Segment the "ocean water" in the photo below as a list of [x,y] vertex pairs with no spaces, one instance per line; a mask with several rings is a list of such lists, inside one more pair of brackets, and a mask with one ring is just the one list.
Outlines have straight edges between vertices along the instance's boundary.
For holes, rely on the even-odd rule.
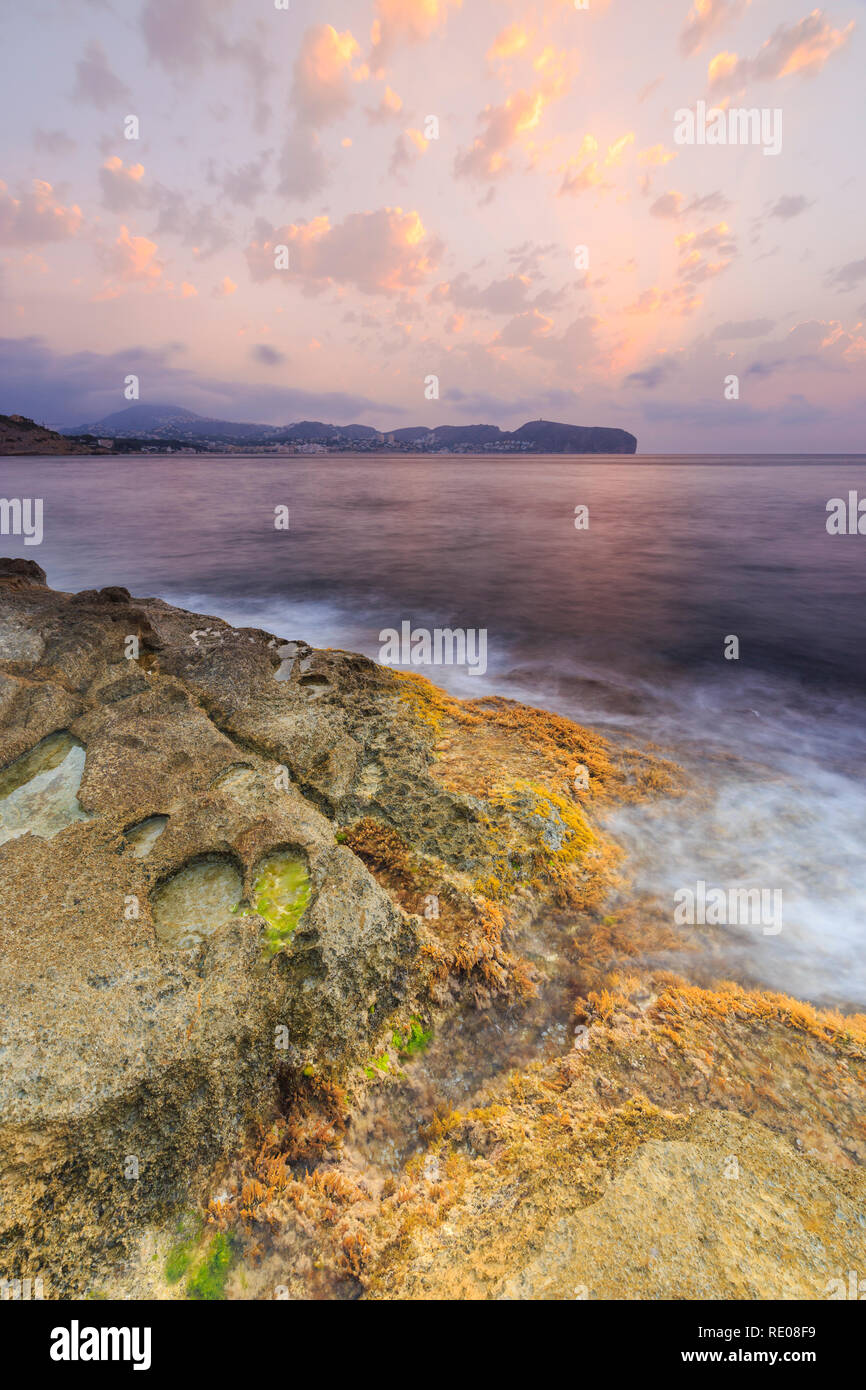
[[[45,534],[39,547],[0,535],[0,553],[38,560],[54,587],[71,590],[116,584],[239,624],[266,628],[280,637],[380,655],[385,629],[484,629],[487,670],[474,674],[453,666],[416,668],[460,695],[502,694],[559,711],[629,744],[656,743],[686,767],[694,790],[683,799],[617,812],[610,825],[628,851],[636,887],[665,906],[683,887],[744,885],[782,892],[782,930],[750,926],[715,929],[729,974],[817,1000],[866,1008],[866,536],[827,534],[827,502],[866,489],[866,457],[429,458],[181,456],[169,459],[0,459],[0,497],[42,498]],[[575,528],[575,507],[589,508],[589,528]],[[274,528],[278,507],[289,508],[289,530]],[[726,641],[739,639],[739,660],[725,660]]]

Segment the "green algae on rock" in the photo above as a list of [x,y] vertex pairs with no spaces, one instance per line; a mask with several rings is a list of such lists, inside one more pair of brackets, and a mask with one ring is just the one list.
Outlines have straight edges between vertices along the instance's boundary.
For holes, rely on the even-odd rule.
[[234,1242],[222,1232],[212,1233],[204,1240],[205,1231],[201,1217],[196,1214],[187,1214],[178,1222],[177,1231],[178,1239],[165,1256],[163,1273],[166,1284],[178,1287],[183,1296],[194,1301],[215,1301],[224,1299],[226,1284],[235,1253]]
[[229,1237],[220,1232],[213,1237],[203,1258],[193,1271],[186,1286],[186,1296],[190,1299],[200,1301],[215,1301],[224,1299],[226,1286],[233,1257],[233,1244]]
[[273,954],[289,943],[298,924],[309,906],[311,891],[309,872],[304,859],[299,853],[286,850],[278,850],[268,855],[257,868],[253,882],[253,904],[255,911],[268,922],[265,943],[268,954]]

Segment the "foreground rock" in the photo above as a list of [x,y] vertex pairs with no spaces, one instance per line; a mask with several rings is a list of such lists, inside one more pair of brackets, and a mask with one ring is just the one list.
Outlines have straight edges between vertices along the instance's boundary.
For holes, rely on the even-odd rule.
[[0,1057],[0,1273],[44,1280],[47,1295],[416,1298],[821,1297],[865,1259],[866,1023],[725,983],[699,988],[658,963],[689,946],[628,893],[617,850],[598,827],[604,808],[621,799],[677,793],[678,772],[657,758],[611,746],[567,720],[496,698],[466,703],[364,659],[188,613],[115,587],[73,595],[52,592],[32,561],[0,561]]
[[[4,885],[0,953],[2,1020],[0,1223],[3,1267],[42,1276],[55,1293],[86,1287],[93,1251],[121,1249],[128,1228],[190,1198],[198,1179],[236,1139],[272,1084],[276,1063],[339,1062],[363,1052],[378,1012],[389,1014],[405,989],[407,967],[417,949],[414,927],[351,852],[335,842],[334,827],[286,774],[305,726],[307,757],[328,761],[328,720],[318,741],[305,704],[316,695],[298,681],[274,681],[281,661],[266,634],[234,632],[192,617],[155,604],[134,605],[121,589],[72,597],[49,592],[22,563],[0,580],[0,764],[7,766],[62,729],[87,750],[74,811],[64,829],[58,823],[56,785],[64,764],[38,773],[29,804],[31,834],[9,808],[27,785],[1,799],[0,868]],[[250,905],[257,864],[287,846],[308,865],[311,901],[286,951],[266,951],[267,922],[254,913],[228,914],[188,950],[170,949],[156,932],[153,909],[161,886],[190,867],[221,865],[237,875],[238,898]],[[222,731],[203,705],[228,724],[259,686],[275,690],[266,720],[276,762]],[[123,657],[129,637],[140,642],[138,661]],[[134,831],[158,816],[156,838]]]
[[[123,1258],[129,1232],[203,1196],[205,1178],[269,1103],[277,1076],[316,1067],[337,1073],[369,1057],[399,1006],[448,994],[453,976],[471,977],[479,999],[509,988],[519,964],[501,944],[503,918],[476,886],[515,880],[559,856],[554,876],[564,890],[578,881],[590,836],[574,797],[558,806],[530,788],[506,788],[496,805],[437,779],[429,739],[450,702],[423,682],[407,682],[361,657],[322,651],[176,610],[156,599],[134,600],[120,587],[71,595],[52,592],[32,561],[7,561],[0,568],[0,862],[4,897],[0,944],[2,1019],[0,1235],[3,1263],[21,1276],[40,1274],[56,1294],[88,1288],[97,1269]],[[260,867],[283,850],[305,878],[302,916],[283,938],[261,904]],[[561,750],[563,789],[577,753],[624,783],[636,775],[612,770],[598,741]],[[435,936],[421,921],[424,855],[430,887],[444,898]],[[368,871],[366,862],[395,875],[392,892]]]

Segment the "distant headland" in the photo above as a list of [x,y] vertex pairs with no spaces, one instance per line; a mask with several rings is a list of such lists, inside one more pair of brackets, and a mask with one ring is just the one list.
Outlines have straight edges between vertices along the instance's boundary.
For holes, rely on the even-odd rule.
[[310,420],[279,427],[203,417],[181,407],[137,404],[80,427],[51,430],[19,415],[0,415],[0,454],[137,453],[268,453],[281,454],[382,453],[467,454],[635,454],[637,443],[635,435],[618,428],[580,426],[543,420],[530,421],[513,431],[504,431],[494,425],[408,426],[385,432],[360,424],[340,426]]

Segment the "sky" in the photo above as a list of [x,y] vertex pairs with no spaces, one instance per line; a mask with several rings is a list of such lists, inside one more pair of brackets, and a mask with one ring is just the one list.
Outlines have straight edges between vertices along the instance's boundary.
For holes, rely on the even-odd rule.
[[[268,0],[32,0],[0,11],[0,45],[5,56],[0,143],[0,408],[55,425],[83,425],[124,407],[126,378],[137,376],[141,402],[179,405],[208,416],[280,424],[307,419],[378,426],[492,423],[508,429],[535,417],[632,430],[640,452],[866,452],[866,223],[863,190],[864,0],[839,0],[813,11],[794,0]],[[697,143],[699,102],[718,132],[739,109],[757,110],[765,124],[732,129],[749,140]]]

